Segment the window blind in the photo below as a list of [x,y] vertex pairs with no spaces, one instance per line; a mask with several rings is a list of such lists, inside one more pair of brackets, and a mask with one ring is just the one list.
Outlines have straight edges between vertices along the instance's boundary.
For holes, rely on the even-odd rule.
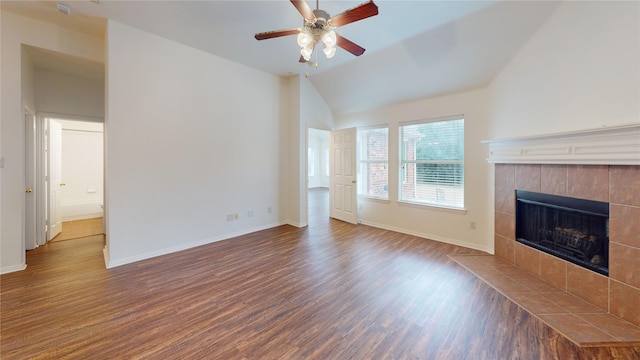
[[464,119],[454,119],[442,121],[415,123],[400,126],[400,200],[457,208],[464,208]]

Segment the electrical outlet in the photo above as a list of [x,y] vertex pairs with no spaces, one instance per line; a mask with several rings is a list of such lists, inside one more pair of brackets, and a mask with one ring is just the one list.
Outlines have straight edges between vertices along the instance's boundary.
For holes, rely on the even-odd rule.
[[272,213],[272,208],[270,205],[267,210],[267,211],[269,214]]
[[57,8],[59,12],[64,14],[66,15],[70,15],[71,13],[71,7],[69,6],[58,2],[57,4]]
[[470,229],[476,229],[477,227],[477,225],[475,221],[471,221],[470,224]]
[[227,214],[227,222],[235,220],[234,219],[234,215],[232,214]]
[[249,210],[247,213],[247,217],[252,217],[254,216],[254,212],[253,210]]
[[240,214],[236,213],[232,216],[234,216],[234,220],[238,220],[239,219],[239,215]]

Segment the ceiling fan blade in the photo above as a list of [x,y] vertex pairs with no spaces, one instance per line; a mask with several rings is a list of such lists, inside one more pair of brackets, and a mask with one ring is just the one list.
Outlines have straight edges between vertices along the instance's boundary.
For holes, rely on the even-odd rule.
[[311,21],[315,20],[317,18],[316,17],[312,10],[306,2],[305,0],[290,0],[291,2],[305,19]]
[[371,1],[368,2],[360,5],[352,9],[348,10],[329,19],[328,22],[331,26],[336,27],[342,26],[347,24],[361,20],[378,14],[378,7]]
[[285,36],[292,35],[296,35],[299,33],[299,29],[295,28],[297,29],[292,29],[280,30],[264,32],[255,34],[255,38],[258,40],[263,40],[268,39]]
[[336,45],[353,54],[353,55],[358,56],[362,55],[365,51],[365,49],[360,46],[341,36],[337,34],[336,35]]

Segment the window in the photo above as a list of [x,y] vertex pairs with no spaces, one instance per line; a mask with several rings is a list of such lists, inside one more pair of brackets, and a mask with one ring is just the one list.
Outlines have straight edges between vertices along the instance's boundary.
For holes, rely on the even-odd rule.
[[417,123],[413,122],[399,127],[401,149],[400,150],[400,200],[404,201],[430,204],[447,207],[464,208],[464,119],[456,118],[451,120]]
[[310,147],[308,149],[308,176],[311,177],[315,176],[315,156],[314,149]]
[[376,128],[362,129],[357,131],[357,151],[358,165],[357,174],[358,194],[378,198],[388,199],[388,127],[378,127]]

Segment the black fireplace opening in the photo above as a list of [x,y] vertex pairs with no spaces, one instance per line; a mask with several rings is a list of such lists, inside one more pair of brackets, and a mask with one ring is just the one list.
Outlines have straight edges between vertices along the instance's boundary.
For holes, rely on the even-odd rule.
[[516,241],[563,259],[598,273],[608,276],[609,225],[609,203],[524,191],[516,189]]

